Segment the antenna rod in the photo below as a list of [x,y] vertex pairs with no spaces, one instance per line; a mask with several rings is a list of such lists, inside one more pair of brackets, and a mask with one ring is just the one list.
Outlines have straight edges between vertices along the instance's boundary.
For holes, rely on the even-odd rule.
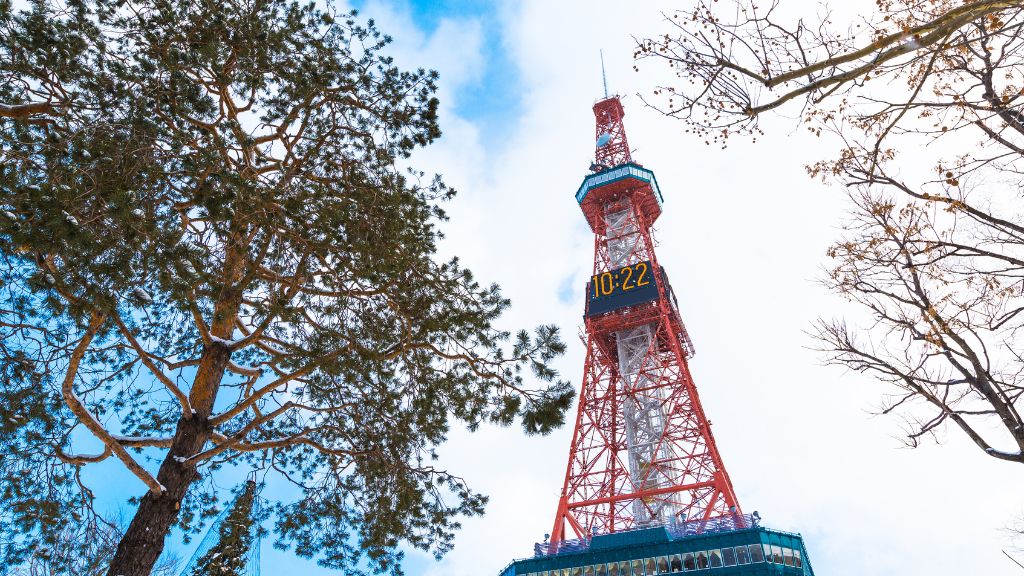
[[607,82],[604,63],[603,56],[603,49],[599,50],[601,62],[602,74],[602,78],[604,90],[604,96],[607,100],[608,96],[608,91]]

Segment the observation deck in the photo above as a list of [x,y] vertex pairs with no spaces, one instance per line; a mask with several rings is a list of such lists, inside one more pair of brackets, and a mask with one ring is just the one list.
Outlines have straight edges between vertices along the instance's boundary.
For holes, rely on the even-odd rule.
[[512,561],[498,576],[659,576],[663,574],[693,573],[697,575],[720,576],[814,576],[801,535],[761,527],[757,516],[737,514],[713,519],[644,527],[608,534],[598,534],[589,539],[567,540],[554,545],[547,543],[536,543],[534,557]]
[[626,196],[631,195],[640,214],[648,225],[654,222],[662,212],[663,198],[653,172],[633,162],[624,164],[602,170],[587,176],[576,193],[576,198],[594,234],[604,235],[606,226],[603,214],[604,204]]

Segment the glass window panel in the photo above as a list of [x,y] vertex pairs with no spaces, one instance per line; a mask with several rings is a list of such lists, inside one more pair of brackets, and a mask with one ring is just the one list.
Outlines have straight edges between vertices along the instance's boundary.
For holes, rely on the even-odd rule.
[[793,554],[793,550],[789,548],[784,547],[783,552],[784,564],[787,566],[795,566]]
[[753,544],[748,547],[750,555],[750,561],[753,563],[757,563],[764,562],[765,560],[762,548],[760,544]]
[[702,551],[696,554],[696,565],[698,569],[703,569],[708,568],[708,557],[706,552]]
[[736,565],[736,556],[734,548],[722,548],[722,558],[724,566],[731,566]]
[[709,563],[711,568],[715,568],[722,567],[722,561],[721,554],[720,550],[716,549],[708,552],[709,559]]
[[582,576],[582,567],[573,567],[571,572],[572,576]]
[[794,550],[794,564],[797,568],[802,567],[802,563],[801,554],[799,550]]
[[776,545],[772,545],[771,549],[772,549],[773,558],[775,563],[779,564],[783,564],[783,559],[781,546]]
[[737,559],[737,564],[744,565],[750,562],[748,551],[746,546],[738,546],[735,548]]
[[570,576],[570,569],[566,568],[563,568],[561,571],[561,576]]
[[643,569],[643,565],[641,560],[632,560],[632,576],[644,576]]
[[594,566],[591,565],[584,568],[584,576],[594,576]]
[[681,572],[682,570],[682,560],[680,555],[676,554],[671,557],[670,562],[670,570],[672,573]]
[[683,566],[686,571],[691,571],[696,569],[695,556],[691,553],[686,553],[683,558]]
[[657,574],[656,565],[656,558],[647,558],[644,563],[646,572],[647,575],[652,576]]
[[667,556],[663,556],[658,558],[657,562],[658,566],[658,573],[661,574],[669,573],[669,560]]
[[619,576],[628,576],[630,573],[629,561],[620,561],[619,566]]
[[602,563],[602,564],[597,565],[595,570],[596,576],[606,576],[607,572],[606,571],[606,565]]
[[613,562],[608,564],[608,576],[619,576],[619,572],[618,565]]

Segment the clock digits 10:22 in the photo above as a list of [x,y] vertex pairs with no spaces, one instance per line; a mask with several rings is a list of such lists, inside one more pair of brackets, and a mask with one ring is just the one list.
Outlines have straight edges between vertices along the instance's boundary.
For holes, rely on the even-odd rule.
[[658,284],[661,276],[650,261],[641,261],[616,269],[593,275],[587,285],[587,300],[585,316],[590,317],[603,314],[626,307],[657,300],[658,296]]
[[617,270],[605,272],[601,274],[593,275],[590,283],[593,291],[590,297],[595,298],[612,295],[618,291],[627,291],[648,286],[651,282],[650,266],[649,262],[643,261],[630,266],[625,266]]

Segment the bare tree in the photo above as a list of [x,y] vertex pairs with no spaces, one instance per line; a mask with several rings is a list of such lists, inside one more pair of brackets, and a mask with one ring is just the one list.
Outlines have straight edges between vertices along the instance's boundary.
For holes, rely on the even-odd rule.
[[879,0],[873,12],[843,25],[824,6],[815,21],[786,17],[778,0],[760,6],[751,2],[699,3],[695,9],[667,15],[668,33],[638,42],[637,61],[667,64],[677,80],[655,88],[647,103],[682,121],[709,144],[725,144],[732,135],[760,136],[762,116],[771,110],[794,110],[809,131],[838,141],[838,155],[807,165],[809,175],[846,185],[854,205],[845,235],[827,252],[834,261],[825,283],[867,312],[869,321],[821,320],[816,331],[830,362],[871,374],[895,386],[881,411],[903,415],[907,442],[914,446],[951,422],[990,457],[1024,464],[1024,422],[1020,413],[1024,385],[1024,201],[1020,174],[1024,166],[1024,3],[1019,1]]

